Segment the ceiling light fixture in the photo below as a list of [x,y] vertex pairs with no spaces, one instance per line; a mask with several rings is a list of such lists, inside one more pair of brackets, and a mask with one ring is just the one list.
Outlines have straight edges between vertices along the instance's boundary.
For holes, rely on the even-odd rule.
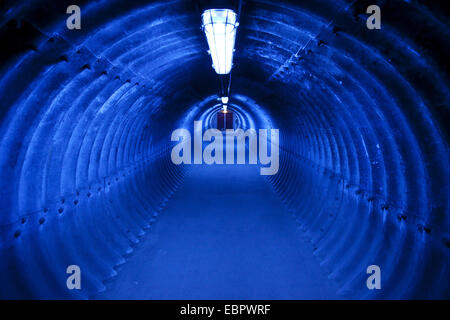
[[202,17],[202,29],[205,33],[209,48],[209,52],[211,56],[214,69],[218,75],[226,75],[231,73],[236,34],[236,30],[238,25],[236,13],[230,9],[208,9],[203,12]]

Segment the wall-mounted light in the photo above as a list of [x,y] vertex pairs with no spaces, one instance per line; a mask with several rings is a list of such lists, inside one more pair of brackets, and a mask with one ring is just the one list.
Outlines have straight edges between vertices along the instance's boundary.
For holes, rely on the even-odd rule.
[[232,65],[236,34],[236,29],[239,24],[237,21],[237,15],[232,9],[208,9],[203,12],[202,17],[202,28],[206,35],[209,48],[209,52],[211,56],[214,68],[217,74],[221,75],[225,75],[230,73]]

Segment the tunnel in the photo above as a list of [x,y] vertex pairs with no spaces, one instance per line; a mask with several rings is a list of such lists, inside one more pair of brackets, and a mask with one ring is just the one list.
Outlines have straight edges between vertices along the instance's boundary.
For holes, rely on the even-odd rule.
[[[212,68],[200,16],[208,1],[200,0],[153,1],[149,0],[77,0],[81,13],[81,29],[66,28],[68,1],[33,0],[1,1],[0,37],[5,49],[0,52],[0,298],[5,299],[450,299],[450,242],[448,125],[449,121],[449,14],[439,1],[409,0],[330,0],[300,1],[251,0],[228,2],[239,15],[229,103],[236,128],[279,129],[279,168],[275,174],[260,175],[260,165],[173,164],[171,133],[178,128],[192,130],[195,121],[202,121],[202,129],[214,128],[219,108],[217,76]],[[381,8],[381,29],[368,29],[366,8],[375,4]],[[367,287],[370,265],[379,267],[382,287],[372,290]],[[69,265],[81,270],[81,288],[68,290]]]

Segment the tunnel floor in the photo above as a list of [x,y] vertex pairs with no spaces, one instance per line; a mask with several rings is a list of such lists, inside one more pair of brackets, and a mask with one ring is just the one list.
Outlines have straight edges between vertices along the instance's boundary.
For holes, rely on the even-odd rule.
[[325,275],[313,253],[313,248],[296,224],[293,216],[288,213],[281,201],[273,191],[265,177],[259,174],[259,167],[254,165],[195,165],[190,167],[183,183],[162,212],[155,223],[125,264],[121,266],[116,277],[106,283],[106,290],[93,298],[100,299],[337,299],[337,285]]

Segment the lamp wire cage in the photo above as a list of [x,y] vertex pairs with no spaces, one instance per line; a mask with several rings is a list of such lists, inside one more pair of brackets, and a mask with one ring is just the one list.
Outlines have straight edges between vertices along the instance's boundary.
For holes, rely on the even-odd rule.
[[230,74],[232,67],[232,62],[237,28],[239,24],[236,13],[230,9],[208,9],[203,12],[202,17],[202,29],[206,36],[209,48],[209,52],[213,62],[213,67],[217,74]]

